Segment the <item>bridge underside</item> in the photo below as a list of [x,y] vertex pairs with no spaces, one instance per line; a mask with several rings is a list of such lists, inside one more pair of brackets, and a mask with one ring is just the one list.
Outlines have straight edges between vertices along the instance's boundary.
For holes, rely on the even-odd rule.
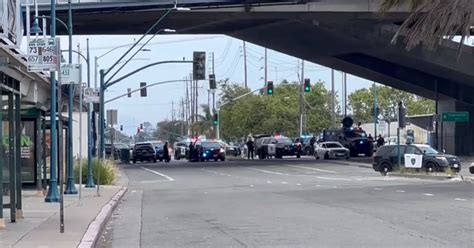
[[[447,111],[465,110],[471,112],[471,118],[474,118],[474,65],[472,48],[464,46],[460,56],[457,51],[457,44],[448,42],[434,52],[416,48],[407,52],[401,44],[391,45],[390,41],[399,23],[407,16],[403,13],[390,13],[383,17],[373,12],[284,11],[279,7],[268,7],[262,11],[246,11],[242,8],[236,8],[172,13],[160,27],[173,28],[184,34],[224,34],[248,41],[271,49],[381,83],[402,90],[433,99],[437,88],[440,101],[440,110]],[[74,20],[74,30],[76,34],[141,34],[158,18],[162,15],[163,10],[140,11],[76,12]],[[466,146],[466,140],[470,144],[474,144],[474,136],[468,131],[474,120],[468,125],[453,125],[453,149],[447,151],[459,154],[474,154],[473,145]],[[460,144],[455,137],[462,133],[469,134]],[[65,18],[65,13],[59,13],[59,18]],[[287,9],[291,10],[294,5],[289,5]],[[275,8],[280,11],[271,11]]]

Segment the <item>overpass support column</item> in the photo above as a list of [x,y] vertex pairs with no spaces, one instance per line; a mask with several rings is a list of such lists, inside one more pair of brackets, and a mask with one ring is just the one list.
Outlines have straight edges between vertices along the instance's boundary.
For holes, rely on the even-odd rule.
[[471,105],[460,102],[453,99],[440,99],[438,107],[438,112],[441,116],[443,112],[469,112],[470,119],[468,123],[445,122],[439,125],[439,151],[445,149],[447,153],[454,154],[460,156],[474,156],[474,105]]

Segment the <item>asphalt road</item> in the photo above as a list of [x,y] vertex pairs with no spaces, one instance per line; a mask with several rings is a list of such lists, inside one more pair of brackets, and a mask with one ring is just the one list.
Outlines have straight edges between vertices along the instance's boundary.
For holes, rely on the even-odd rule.
[[356,166],[349,162],[286,159],[282,160],[210,162],[206,163],[195,163],[181,162],[127,165],[124,170],[129,180],[129,190],[107,227],[102,247],[474,247],[474,184],[463,182],[383,177],[369,169]]

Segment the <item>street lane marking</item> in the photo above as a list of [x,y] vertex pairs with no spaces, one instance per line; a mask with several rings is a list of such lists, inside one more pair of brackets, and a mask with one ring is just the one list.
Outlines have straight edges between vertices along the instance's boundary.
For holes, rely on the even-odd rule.
[[[315,177],[311,175],[295,175],[283,173],[271,171],[260,169],[250,167],[247,169],[250,169],[261,172],[269,174],[281,175],[284,176],[295,176],[300,177],[298,176],[309,177]],[[352,181],[352,179],[346,178],[339,178],[327,177],[317,176],[314,178],[329,180],[333,180],[348,181]]]
[[250,187],[254,187],[254,185],[250,185]]
[[170,182],[170,180],[150,180],[146,181],[141,181],[138,183],[142,184],[146,184],[159,183]]
[[429,196],[434,196],[434,194],[425,193],[422,195]]
[[297,168],[307,169],[321,172],[325,172],[330,173],[337,174],[337,172],[333,171],[326,170],[314,168],[312,167],[301,166],[293,165],[288,165],[286,166]]
[[402,190],[396,190],[396,192],[400,193],[404,193],[406,191]]
[[380,188],[374,188],[374,190],[383,190]]
[[216,171],[210,170],[201,168],[201,170],[205,171],[209,173],[212,173],[217,175],[219,173]]
[[456,201],[466,201],[466,199],[460,198],[455,198]]
[[271,181],[267,181],[268,184],[272,184],[272,182]]
[[283,184],[287,184],[287,182],[280,182]]
[[300,186],[303,184],[298,183],[295,185]]
[[292,175],[284,173],[277,172],[265,170],[254,168],[249,167],[249,169],[255,170],[261,172],[269,174],[281,175],[288,176],[292,176]]
[[161,173],[154,170],[149,169],[144,167],[140,167],[144,170],[152,173],[163,177],[167,179],[167,180],[173,182],[171,181],[175,181],[175,179],[167,175]]
[[346,178],[340,178],[324,177],[318,176],[315,178],[329,180],[333,180],[348,181],[352,181],[352,179]]

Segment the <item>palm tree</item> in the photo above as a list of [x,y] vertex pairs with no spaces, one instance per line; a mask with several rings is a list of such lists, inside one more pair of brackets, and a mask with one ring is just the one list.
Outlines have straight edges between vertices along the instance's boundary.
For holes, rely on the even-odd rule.
[[198,134],[205,135],[209,138],[211,136],[213,132],[212,127],[213,127],[211,110],[210,108],[207,104],[203,104],[200,106],[202,110],[202,114],[198,114],[195,119],[197,119],[197,121],[192,125],[191,129],[194,133]]
[[412,12],[400,27],[391,42],[395,43],[399,36],[404,35],[408,50],[422,43],[430,50],[434,50],[445,39],[452,39],[456,36],[461,36],[461,40],[459,46],[460,50],[466,39],[470,37],[472,29],[474,25],[474,5],[472,0],[383,0],[380,11],[385,12],[401,6],[409,6]]

